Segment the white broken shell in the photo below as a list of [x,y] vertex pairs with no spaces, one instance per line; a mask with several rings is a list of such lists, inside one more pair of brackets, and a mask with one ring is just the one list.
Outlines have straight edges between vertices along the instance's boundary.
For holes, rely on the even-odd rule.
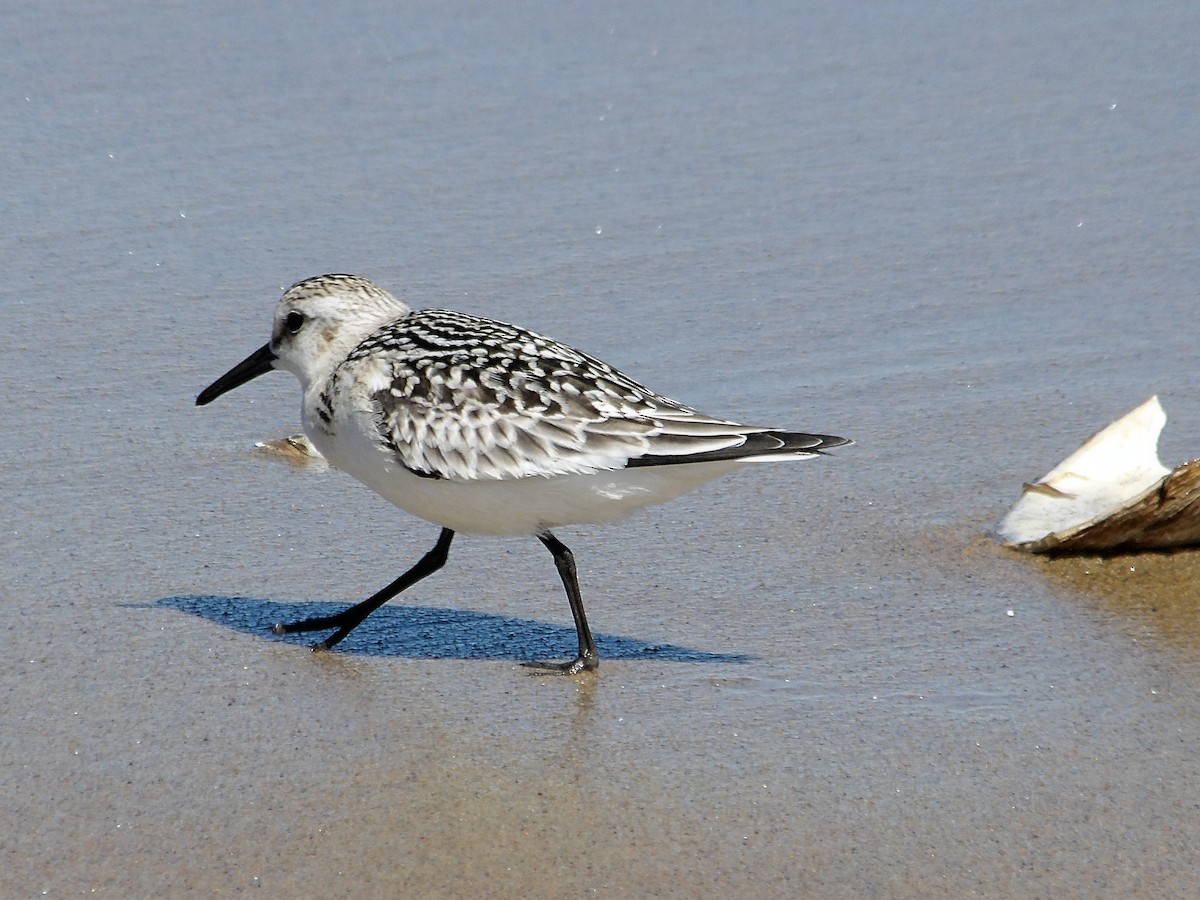
[[304,434],[297,434],[282,439],[257,442],[255,448],[274,457],[282,460],[294,466],[324,470],[329,468],[327,461]]
[[1187,462],[1172,471],[1164,467],[1157,456],[1157,442],[1167,418],[1156,395],[1094,435],[1074,453],[1036,482],[1024,485],[1024,494],[1000,526],[1000,536],[1011,547],[1033,553],[1070,553],[1162,549],[1200,544],[1200,461]]

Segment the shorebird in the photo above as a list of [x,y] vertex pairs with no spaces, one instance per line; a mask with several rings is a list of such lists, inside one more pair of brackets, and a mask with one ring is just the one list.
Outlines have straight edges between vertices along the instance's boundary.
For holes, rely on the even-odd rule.
[[200,406],[274,368],[293,372],[302,384],[302,426],[314,446],[330,462],[405,511],[442,527],[436,543],[413,567],[372,596],[335,615],[273,625],[275,634],[337,629],[312,649],[330,650],[383,603],[444,566],[455,533],[536,536],[551,552],[568,598],[578,638],[578,654],[568,662],[528,664],[567,675],[597,668],[600,659],[584,612],[573,554],[551,531],[564,525],[611,522],[647,506],[667,501],[717,477],[756,463],[805,459],[853,442],[846,438],[744,425],[712,417],[658,394],[595,357],[528,330],[498,321],[442,309],[414,310],[362,276],[328,273],[288,287],[276,307],[270,341],[203,390],[195,400]]

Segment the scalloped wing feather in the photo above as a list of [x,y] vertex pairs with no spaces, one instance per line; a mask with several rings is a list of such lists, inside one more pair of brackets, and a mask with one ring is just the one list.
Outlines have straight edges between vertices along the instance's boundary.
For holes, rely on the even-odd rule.
[[397,321],[364,341],[333,374],[328,390],[338,392],[339,383],[352,394],[350,407],[371,419],[381,446],[412,472],[429,477],[467,481],[594,473],[626,467],[715,460],[789,458],[811,455],[822,447],[823,436],[794,435],[713,418],[655,393],[594,357],[515,326],[442,310],[422,310]]

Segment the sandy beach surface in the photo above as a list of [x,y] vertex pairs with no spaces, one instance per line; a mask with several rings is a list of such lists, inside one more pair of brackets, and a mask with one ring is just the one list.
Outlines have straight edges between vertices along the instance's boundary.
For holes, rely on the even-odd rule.
[[[145,3],[5,6],[0,148],[4,435],[0,442],[0,593],[6,661],[0,669],[0,896],[560,897],[1181,896],[1193,894],[1200,855],[1200,552],[1046,560],[1003,549],[992,532],[1022,489],[1112,419],[1158,392],[1169,416],[1160,451],[1167,466],[1200,454],[1195,325],[1200,171],[1196,5],[958,4],[553,5],[303,4],[287,10],[220,1],[203,9]],[[284,465],[253,446],[298,431],[299,389],[290,374],[273,374],[197,410],[195,393],[267,339],[272,306],[287,283],[329,270],[363,273],[416,306],[447,306],[526,325],[595,353],[659,390],[716,415],[855,438],[828,458],[748,470],[615,526],[566,529],[603,661],[596,677],[549,678],[519,663],[573,652],[574,631],[551,558],[535,539],[459,539],[444,570],[379,611],[332,654],[268,632],[274,621],[330,612],[373,593],[430,548],[438,535],[340,474]]]

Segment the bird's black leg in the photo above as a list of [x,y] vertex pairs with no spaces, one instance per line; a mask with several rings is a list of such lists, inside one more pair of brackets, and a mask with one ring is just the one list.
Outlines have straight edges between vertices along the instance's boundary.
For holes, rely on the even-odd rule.
[[548,530],[538,535],[539,539],[552,553],[568,597],[576,628],[578,640],[578,654],[575,659],[564,663],[535,662],[524,664],[531,667],[549,670],[571,676],[585,670],[596,670],[599,665],[599,656],[586,618],[579,588],[573,553]]
[[291,623],[276,623],[271,630],[277,635],[334,628],[338,629],[332,636],[314,644],[312,650],[328,650],[340,642],[357,626],[384,603],[422,579],[434,573],[445,564],[455,532],[447,528],[443,528],[436,544],[410,569],[394,581],[367,599],[335,615],[313,618]]

